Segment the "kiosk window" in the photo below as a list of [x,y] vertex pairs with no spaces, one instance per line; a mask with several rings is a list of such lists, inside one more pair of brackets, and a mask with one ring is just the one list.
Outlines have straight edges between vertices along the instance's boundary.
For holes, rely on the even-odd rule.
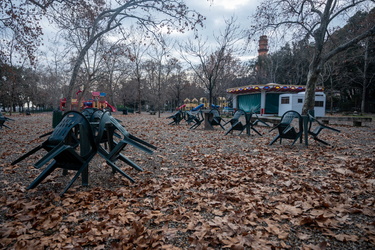
[[315,101],[315,107],[323,107],[324,106],[324,102],[322,101]]
[[289,104],[289,97],[281,97],[281,104]]

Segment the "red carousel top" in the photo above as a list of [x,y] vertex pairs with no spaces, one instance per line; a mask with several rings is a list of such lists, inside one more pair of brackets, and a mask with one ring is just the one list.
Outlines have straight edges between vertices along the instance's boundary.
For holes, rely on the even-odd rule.
[[[233,94],[252,93],[264,91],[267,92],[285,92],[290,93],[297,92],[301,92],[305,91],[305,86],[299,85],[282,85],[274,83],[268,83],[270,84],[262,85],[250,85],[234,88],[227,89],[227,93]],[[316,92],[322,92],[324,88],[320,87],[316,87]]]

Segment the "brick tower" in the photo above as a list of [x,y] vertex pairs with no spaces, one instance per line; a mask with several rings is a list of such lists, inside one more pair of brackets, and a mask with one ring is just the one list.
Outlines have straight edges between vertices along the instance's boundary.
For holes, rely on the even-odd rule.
[[268,39],[266,35],[262,35],[259,40],[259,43],[258,56],[262,56],[267,55],[268,51]]

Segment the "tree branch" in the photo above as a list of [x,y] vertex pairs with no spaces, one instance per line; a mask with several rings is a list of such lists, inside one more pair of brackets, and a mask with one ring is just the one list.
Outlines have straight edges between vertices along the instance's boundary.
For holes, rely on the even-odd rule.
[[331,18],[329,19],[329,23],[330,22],[334,19],[339,15],[348,10],[351,8],[352,8],[360,3],[367,1],[365,0],[361,0],[357,2],[354,1],[356,0],[353,0],[352,3],[346,6],[341,9],[340,9],[335,13],[331,13]]
[[322,62],[323,64],[333,57],[334,56],[343,51],[356,44],[360,41],[366,38],[371,36],[375,36],[375,24],[373,27],[366,32],[359,35],[346,43],[339,46],[333,50],[329,52],[322,58]]

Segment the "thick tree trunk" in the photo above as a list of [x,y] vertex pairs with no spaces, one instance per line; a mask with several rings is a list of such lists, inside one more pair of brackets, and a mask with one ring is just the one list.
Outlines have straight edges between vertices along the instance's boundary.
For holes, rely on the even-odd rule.
[[139,78],[138,81],[138,92],[137,96],[138,106],[138,111],[140,115],[141,112],[141,82]]
[[366,96],[368,84],[368,75],[369,53],[369,39],[368,37],[365,41],[365,50],[364,59],[363,78],[363,84],[362,95],[361,108],[361,112],[364,113],[366,112],[366,105],[365,107],[366,100]]
[[319,55],[315,55],[313,60],[312,61],[309,66],[309,70],[308,74],[307,79],[305,94],[305,98],[303,107],[302,111],[302,115],[307,115],[307,114],[309,110],[313,110],[315,105],[315,94],[316,84],[318,80],[320,73],[321,69],[320,64],[322,59],[321,59]]
[[113,70],[110,70],[109,84],[108,88],[109,88],[109,103],[115,107],[116,107],[116,104],[114,100],[115,100],[114,95],[114,90],[113,92],[114,87],[113,80],[113,72],[114,74]]
[[210,108],[213,103],[213,90],[211,87],[209,90],[209,104],[208,102],[209,108]]
[[366,82],[368,81],[364,80],[364,83],[362,91],[361,109],[361,113],[365,113],[366,111],[366,105],[365,107],[366,99],[366,93],[367,93],[366,89],[367,89],[365,84],[367,84]]
[[334,92],[333,87],[333,81],[331,76],[330,78],[331,88],[330,103],[330,112],[332,116],[333,113],[333,96]]
[[[80,52],[76,61],[69,84],[67,100],[66,105],[66,110],[71,110],[71,100],[73,97],[73,93],[77,77],[78,77],[79,70],[86,54],[95,41],[101,37],[104,34],[114,29],[120,25],[121,24],[118,24],[112,27],[108,24],[107,28],[102,31],[97,33],[97,34],[92,36],[87,42]],[[94,26],[93,25],[92,30],[94,30],[98,27]]]
[[82,63],[83,63],[84,57],[91,46],[93,44],[89,43],[91,44],[87,44],[80,52],[74,67],[71,78],[69,84],[68,92],[67,97],[66,105],[65,107],[65,111],[68,111],[72,109],[72,106],[71,106],[76,80],[78,76],[79,70]]
[[215,84],[213,81],[212,77],[208,79],[208,83],[207,88],[209,96],[208,99],[208,104],[210,108],[213,103],[213,92]]

